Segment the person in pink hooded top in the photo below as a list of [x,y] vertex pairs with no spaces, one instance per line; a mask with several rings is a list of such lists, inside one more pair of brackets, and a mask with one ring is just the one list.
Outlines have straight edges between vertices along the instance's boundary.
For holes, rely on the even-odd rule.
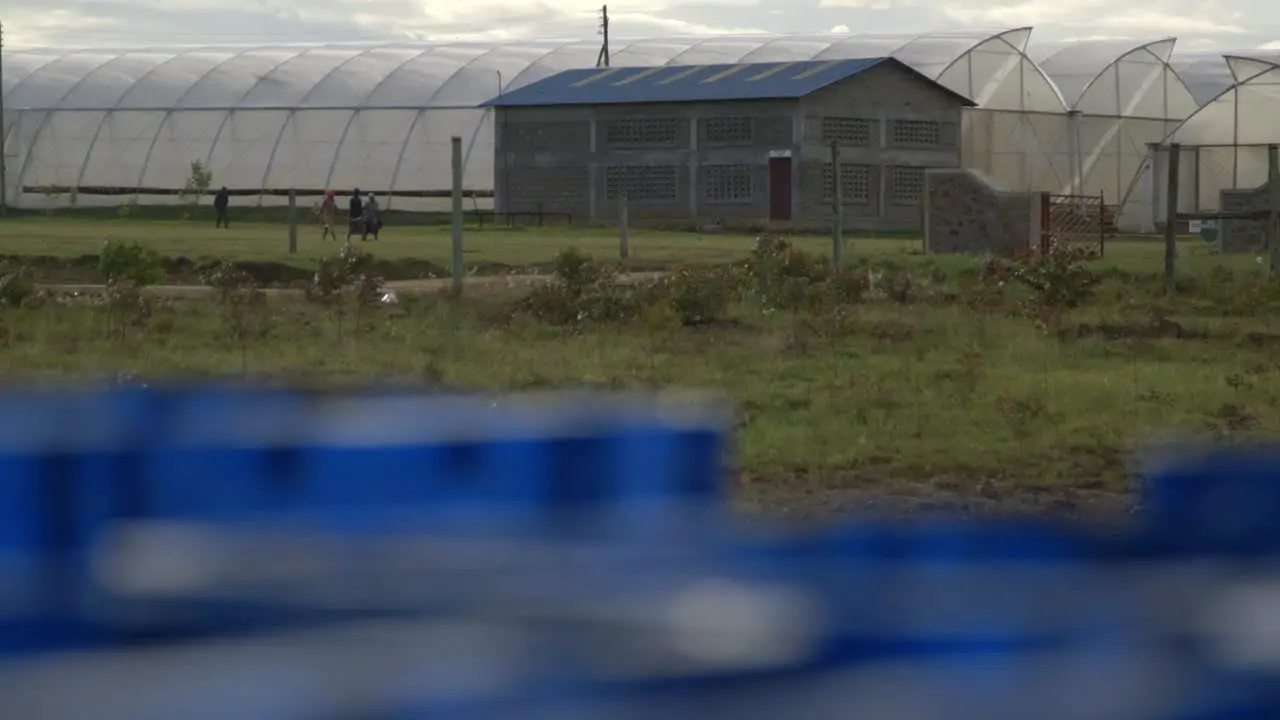
[[323,227],[322,240],[332,236],[336,242],[337,236],[335,228],[337,210],[336,195],[334,191],[330,190],[325,193],[324,201],[321,204],[319,212],[320,219]]

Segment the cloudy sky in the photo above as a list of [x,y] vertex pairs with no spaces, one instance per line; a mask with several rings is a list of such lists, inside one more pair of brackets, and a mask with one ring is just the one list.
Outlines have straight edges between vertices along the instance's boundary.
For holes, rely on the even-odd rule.
[[[594,35],[599,3],[592,0],[283,0],[257,2],[214,0],[4,0],[0,14],[8,43],[15,46],[187,44],[225,42],[314,42],[391,39],[465,39],[580,38]],[[942,29],[1036,27],[1035,40],[1107,37],[1128,38],[1180,37],[1179,50],[1280,46],[1280,2],[1274,0],[1062,0],[688,0],[613,0],[609,5],[614,37],[766,32],[846,32],[900,34]]]

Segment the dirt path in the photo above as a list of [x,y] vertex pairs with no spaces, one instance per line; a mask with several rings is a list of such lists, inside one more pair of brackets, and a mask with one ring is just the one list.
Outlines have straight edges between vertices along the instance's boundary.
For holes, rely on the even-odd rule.
[[[464,290],[481,290],[508,287],[530,286],[550,281],[551,275],[487,275],[468,277],[465,281]],[[414,280],[386,281],[384,287],[397,293],[410,295],[443,292],[451,287],[451,277]],[[157,285],[145,288],[146,292],[172,297],[205,295],[213,291],[211,287],[199,285]],[[101,293],[107,288],[102,284],[37,283],[38,288],[55,292]],[[639,272],[620,276],[619,282],[636,282],[655,279],[665,275],[660,272]],[[263,291],[270,295],[286,297],[301,297],[304,291],[294,288],[268,288]]]

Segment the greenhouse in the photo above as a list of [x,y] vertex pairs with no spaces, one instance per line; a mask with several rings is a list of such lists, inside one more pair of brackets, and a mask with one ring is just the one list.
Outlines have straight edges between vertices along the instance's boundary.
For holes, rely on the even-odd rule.
[[[463,137],[465,189],[483,197],[492,191],[493,133],[491,116],[476,104],[561,70],[595,65],[599,39],[570,42],[467,43],[57,50],[34,48],[5,55],[6,197],[22,207],[176,202],[195,161],[211,171],[214,184],[259,195],[252,202],[283,203],[282,192],[318,193],[328,188],[355,188],[387,195],[390,208],[443,209],[450,182],[450,137]],[[768,35],[614,40],[612,65],[697,64],[894,56],[979,103],[965,118],[962,161],[1007,188],[1104,194],[1109,204],[1121,204],[1132,192],[1151,143],[1156,143],[1200,108],[1193,88],[1183,81],[1173,39],[1120,43],[1036,44],[1030,27],[988,32],[948,32],[906,37],[846,35]],[[1206,57],[1198,64],[1227,66],[1221,57]]]
[[[1268,145],[1280,142],[1280,131],[1274,119],[1275,108],[1280,107],[1280,53],[1262,51],[1227,55],[1223,58],[1231,81],[1169,135],[1166,144],[1177,143],[1183,146],[1180,158],[1180,187],[1179,210],[1184,212],[1221,210],[1221,190],[1236,188],[1254,188],[1266,183],[1268,171]],[[1147,228],[1163,222],[1165,183],[1167,176],[1167,150],[1161,149],[1155,155],[1152,171],[1143,175],[1142,191],[1154,199],[1155,210]],[[1159,178],[1160,182],[1150,183],[1151,177]]]

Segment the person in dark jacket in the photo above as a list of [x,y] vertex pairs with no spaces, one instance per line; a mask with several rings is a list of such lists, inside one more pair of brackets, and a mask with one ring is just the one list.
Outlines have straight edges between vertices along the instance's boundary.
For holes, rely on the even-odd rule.
[[215,227],[217,227],[229,229],[228,211],[229,203],[229,192],[224,185],[215,195],[213,203],[216,216]]
[[360,195],[360,191],[357,187],[353,192],[349,204],[349,223],[347,237],[348,241],[353,234],[363,234],[363,203]]

